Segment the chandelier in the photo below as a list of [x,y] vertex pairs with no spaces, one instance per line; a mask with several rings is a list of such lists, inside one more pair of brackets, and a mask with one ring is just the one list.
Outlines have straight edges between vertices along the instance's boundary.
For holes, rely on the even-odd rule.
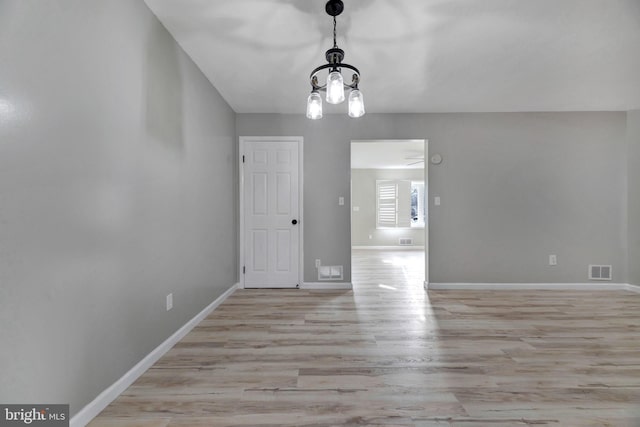
[[[312,89],[307,101],[307,117],[314,120],[322,118],[322,98],[319,92],[326,92],[326,101],[331,104],[339,104],[345,100],[345,88],[350,90],[348,98],[348,111],[350,117],[360,117],[365,114],[363,96],[358,87],[360,79],[360,72],[354,66],[341,62],[344,58],[344,51],[337,46],[336,37],[336,17],[342,13],[344,6],[342,0],[329,0],[326,4],[325,9],[327,14],[333,17],[333,47],[326,51],[325,55],[327,63],[314,69],[309,77]],[[345,83],[341,72],[343,68],[353,71],[352,80],[350,84]],[[325,84],[320,86],[318,76],[322,70],[328,70]]]

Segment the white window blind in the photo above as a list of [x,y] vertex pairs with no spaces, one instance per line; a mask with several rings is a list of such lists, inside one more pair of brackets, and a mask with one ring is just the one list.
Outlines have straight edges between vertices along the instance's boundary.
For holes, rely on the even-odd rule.
[[411,216],[410,212],[411,206],[411,182],[404,180],[380,180],[376,182],[376,190],[377,206],[376,210],[377,216],[377,228],[384,228],[411,227]]
[[396,227],[397,223],[398,209],[398,186],[396,182],[392,181],[377,181],[377,227]]

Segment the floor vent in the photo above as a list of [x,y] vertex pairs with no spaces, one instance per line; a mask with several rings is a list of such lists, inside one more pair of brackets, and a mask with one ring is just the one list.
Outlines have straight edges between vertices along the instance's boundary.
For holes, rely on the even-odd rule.
[[413,245],[413,239],[411,238],[400,238],[399,241],[399,245]]
[[589,280],[593,280],[608,281],[612,280],[612,265],[589,265]]
[[322,281],[333,280],[343,280],[343,266],[339,265],[340,266],[322,266],[318,267],[318,280]]

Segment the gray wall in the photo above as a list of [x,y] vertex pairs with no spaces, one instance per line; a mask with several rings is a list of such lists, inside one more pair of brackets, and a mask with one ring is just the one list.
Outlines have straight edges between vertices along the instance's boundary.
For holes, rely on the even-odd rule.
[[627,113],[627,140],[628,148],[627,159],[628,165],[627,169],[628,177],[628,265],[629,273],[628,282],[636,285],[640,285],[640,166],[640,110],[635,110]]
[[[615,282],[626,280],[626,194],[620,189],[626,186],[626,114],[622,112],[587,112],[580,113],[385,114],[369,114],[356,121],[344,115],[328,115],[320,121],[307,120],[303,115],[239,114],[236,119],[238,135],[300,135],[304,136],[305,234],[305,280],[313,282],[314,258],[321,258],[325,264],[350,264],[350,202],[338,207],[336,198],[349,195],[350,143],[351,139],[429,139],[429,152],[442,154],[444,162],[429,168],[430,205],[429,266],[430,282],[586,282],[588,263],[613,264]],[[558,266],[548,266],[548,254],[558,255]],[[433,207],[434,195],[442,197],[442,206]],[[350,272],[346,272],[345,280],[350,281]]]
[[[3,0],[0,4],[0,326],[0,403],[69,403],[74,414],[127,371],[143,357],[237,281],[236,250],[236,169],[235,114],[141,1],[121,0]],[[165,311],[165,295],[174,292],[174,310]]]
[[[376,180],[401,180],[424,181],[424,169],[351,169],[351,195],[353,208],[357,206],[360,210],[351,212],[351,231],[352,235],[351,244],[355,246],[399,246],[398,238],[413,238],[414,246],[424,246],[425,236],[425,228],[376,229]],[[368,239],[370,234],[372,238]]]

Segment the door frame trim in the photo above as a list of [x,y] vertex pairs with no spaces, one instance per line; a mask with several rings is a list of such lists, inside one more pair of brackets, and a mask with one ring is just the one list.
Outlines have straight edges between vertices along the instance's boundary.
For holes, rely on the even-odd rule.
[[302,288],[304,276],[304,222],[303,179],[304,175],[303,170],[303,146],[304,138],[301,136],[239,136],[239,143],[238,157],[239,171],[239,223],[238,248],[239,252],[238,257],[239,262],[238,267],[239,287],[245,290],[245,277],[243,272],[243,268],[245,264],[245,247],[244,243],[245,231],[244,223],[245,217],[244,208],[244,164],[242,160],[245,153],[245,146],[247,142],[297,142],[298,146],[298,193],[299,215],[298,223],[299,227],[298,240],[299,253],[298,278],[298,285]]
[[[375,138],[371,139],[354,139],[350,140],[349,150],[350,158],[349,170],[350,198],[350,215],[349,219],[350,231],[350,253],[354,250],[353,241],[353,204],[352,189],[351,172],[353,168],[351,167],[352,147],[354,143],[375,142],[394,142],[417,141],[422,141],[424,149],[424,160],[423,177],[425,185],[425,215],[426,213],[424,232],[425,243],[423,247],[425,254],[425,275],[424,284],[425,288],[429,281],[429,272],[430,246],[429,231],[431,222],[430,197],[429,168],[430,159],[429,148],[429,140],[426,138],[414,138],[394,139]],[[351,279],[353,282],[353,261],[351,261]],[[406,248],[401,247],[397,247],[393,250],[401,250]],[[417,247],[407,247],[406,249],[414,249]]]

